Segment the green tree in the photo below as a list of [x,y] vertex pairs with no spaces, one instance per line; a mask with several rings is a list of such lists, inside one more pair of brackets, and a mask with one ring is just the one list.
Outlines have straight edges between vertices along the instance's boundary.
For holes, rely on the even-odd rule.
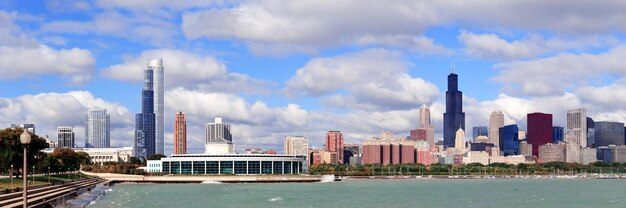
[[129,162],[127,163],[132,164],[143,164],[141,160],[139,158],[135,157],[130,157]]
[[[10,168],[12,163],[14,169],[12,170],[16,171],[21,169],[23,165],[23,149],[24,147],[21,143],[19,138],[23,131],[22,128],[11,129],[7,128],[7,129],[0,130],[0,171],[3,173],[7,173]],[[27,145],[27,158],[29,166],[32,166],[29,164],[36,164],[45,157],[45,154],[40,151],[48,147],[48,145],[45,140],[34,134],[31,134],[31,141],[29,145]]]
[[148,156],[148,160],[161,160],[159,159],[163,158],[167,156],[160,154],[153,154],[155,155],[151,155],[149,158]]
[[69,171],[76,170],[79,168],[80,164],[80,159],[78,155],[74,150],[67,148],[58,148],[53,151],[52,155],[59,161],[61,167],[61,171]]

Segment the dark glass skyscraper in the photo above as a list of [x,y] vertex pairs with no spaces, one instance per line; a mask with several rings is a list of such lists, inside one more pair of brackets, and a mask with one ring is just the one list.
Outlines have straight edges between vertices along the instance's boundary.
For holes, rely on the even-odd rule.
[[488,127],[486,126],[475,126],[474,128],[473,126],[473,130],[472,139],[474,140],[479,136],[488,136]]
[[612,145],[625,145],[625,132],[624,123],[616,122],[601,121],[599,122],[595,122],[595,146],[598,147]]
[[564,127],[556,126],[554,126],[553,129],[553,139],[552,143],[557,144],[559,142],[564,141]]
[[458,75],[454,73],[448,74],[448,89],[446,92],[446,111],[444,114],[444,147],[455,147],[455,141],[456,131],[460,128],[465,130],[465,115],[462,108],[462,92],[458,90]]
[[519,130],[517,125],[508,125],[499,129],[499,138],[500,148],[503,153],[505,156],[512,155],[518,155],[519,153]]
[[144,72],[144,86],[142,90],[142,112],[137,114],[135,118],[136,126],[135,136],[134,153],[135,157],[142,159],[146,159],[155,153],[155,124],[154,101],[154,91],[153,86],[154,70],[145,69]]
[[595,123],[593,119],[589,117],[587,117],[587,146],[590,147],[595,147]]

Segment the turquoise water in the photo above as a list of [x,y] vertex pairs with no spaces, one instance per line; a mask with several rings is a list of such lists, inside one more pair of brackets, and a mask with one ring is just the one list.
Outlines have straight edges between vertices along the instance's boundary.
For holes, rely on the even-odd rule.
[[386,207],[539,207],[626,207],[626,180],[557,180],[553,179],[533,180],[514,180],[349,180],[341,182],[327,183],[246,184],[117,184],[108,193],[88,207],[243,207]]

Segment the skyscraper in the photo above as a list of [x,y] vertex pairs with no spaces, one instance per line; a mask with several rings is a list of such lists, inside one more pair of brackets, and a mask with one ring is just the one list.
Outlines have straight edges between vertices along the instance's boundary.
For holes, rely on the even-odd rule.
[[221,117],[216,117],[213,123],[209,123],[205,125],[205,153],[212,154],[230,153],[234,153],[234,145],[232,141],[231,127],[230,124],[224,124]]
[[446,111],[444,114],[444,147],[455,147],[455,132],[459,129],[465,130],[465,115],[462,108],[462,92],[458,90],[458,75],[453,72],[448,75],[448,89],[446,92]]
[[164,74],[163,59],[153,59],[148,62],[146,69],[153,71],[153,94],[154,116],[155,114],[154,124],[155,154],[164,154],[164,95]]
[[475,126],[474,128],[473,126],[472,140],[475,140],[477,137],[482,136],[488,136],[489,130],[488,132],[488,127],[484,126]]
[[599,121],[595,123],[595,147],[599,147],[611,145],[625,145],[625,132],[624,123],[619,122]]
[[552,133],[552,114],[536,113],[532,113],[527,115],[527,142],[532,145],[533,151],[533,156],[538,156],[539,150],[539,146],[549,143],[553,142]]
[[454,148],[461,154],[465,152],[465,133],[463,129],[461,128],[460,128],[456,131],[455,138],[455,144]]
[[490,116],[489,127],[489,135],[488,135],[490,143],[492,143],[496,146],[498,147],[500,146],[499,141],[500,143],[499,134],[499,129],[503,127],[504,125],[504,114],[500,111],[493,111]]
[[174,154],[186,154],[186,123],[185,114],[182,112],[177,112],[175,116],[174,131]]
[[587,141],[587,120],[586,109],[582,108],[577,109],[572,109],[568,110],[567,115],[567,134],[571,134],[575,140],[571,141],[582,147],[586,147],[588,142]]
[[518,155],[520,151],[519,150],[519,130],[517,125],[513,124],[514,125],[508,125],[503,127],[499,129],[499,138],[500,150],[503,154],[504,156],[513,155]]
[[69,126],[61,126],[57,127],[57,139],[58,137],[57,147],[62,148],[73,148],[75,145],[75,135],[73,131],[73,127]]
[[144,85],[142,91],[142,112],[137,114],[135,118],[135,130],[134,153],[135,157],[142,159],[146,159],[155,153],[155,119],[154,106],[155,108],[154,99],[154,70],[147,66],[144,72]]
[[343,158],[344,140],[342,132],[338,131],[328,131],[326,135],[325,143],[326,145],[326,152],[336,153],[337,155],[337,159],[339,164],[343,164]]
[[12,124],[10,125],[12,129],[18,128],[22,128],[26,130],[30,133],[32,134],[36,134],[35,129],[35,125],[33,124]]
[[423,104],[420,108],[419,113],[420,111],[419,120],[419,126],[418,130],[424,130],[426,133],[426,141],[429,143],[430,147],[433,147],[435,143],[434,138],[434,128],[431,124],[430,114],[430,110],[428,106],[424,105]]
[[555,126],[553,128],[553,139],[552,143],[556,144],[560,142],[564,141],[565,132],[563,127]]
[[595,147],[595,123],[593,119],[589,117],[587,117],[587,146],[590,147]]
[[98,108],[92,108],[94,109],[89,109],[85,116],[86,120],[85,125],[85,147],[91,148],[89,147],[103,148],[110,147],[110,115],[108,114],[106,109]]

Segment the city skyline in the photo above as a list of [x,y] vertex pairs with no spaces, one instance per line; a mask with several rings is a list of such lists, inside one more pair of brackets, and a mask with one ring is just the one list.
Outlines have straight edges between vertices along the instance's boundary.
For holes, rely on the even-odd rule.
[[[169,3],[146,3],[139,1],[133,5],[104,0],[67,2],[52,0],[39,5],[21,1],[6,2],[0,6],[0,45],[0,70],[6,74],[0,81],[0,127],[7,128],[12,124],[36,124],[38,135],[55,138],[57,126],[74,126],[76,146],[84,146],[84,112],[95,107],[107,109],[111,118],[111,146],[129,146],[133,144],[136,112],[141,112],[142,73],[149,60],[163,58],[163,144],[166,155],[173,152],[175,111],[187,112],[189,153],[203,152],[204,125],[216,117],[223,117],[233,126],[238,152],[246,148],[282,149],[282,141],[286,135],[304,135],[312,146],[322,146],[327,130],[341,130],[347,143],[360,143],[382,131],[392,131],[399,135],[407,135],[419,126],[419,106],[429,106],[435,141],[443,137],[443,114],[445,110],[445,92],[450,63],[455,60],[466,120],[464,131],[468,139],[474,126],[488,126],[491,111],[503,111],[503,125],[517,124],[520,130],[527,129],[526,114],[537,112],[553,114],[553,126],[567,127],[567,110],[586,108],[586,116],[598,121],[626,122],[626,107],[620,105],[625,89],[626,63],[619,58],[626,55],[621,18],[607,18],[621,13],[626,6],[616,1],[593,4],[563,2],[547,5],[540,2],[476,2],[472,5],[456,2],[423,2],[399,1],[392,4],[374,3],[363,5],[356,1],[335,2],[331,1],[293,2],[278,5],[274,2],[241,2],[174,5]],[[514,13],[526,14],[523,23],[499,15]],[[336,6],[343,8],[355,8],[347,12],[331,10]],[[564,15],[581,21],[563,21]],[[378,13],[378,22],[367,18]],[[316,15],[296,8],[318,11]],[[217,19],[233,23],[224,26]],[[481,16],[468,11],[481,10]],[[407,13],[394,8],[406,8]]]

